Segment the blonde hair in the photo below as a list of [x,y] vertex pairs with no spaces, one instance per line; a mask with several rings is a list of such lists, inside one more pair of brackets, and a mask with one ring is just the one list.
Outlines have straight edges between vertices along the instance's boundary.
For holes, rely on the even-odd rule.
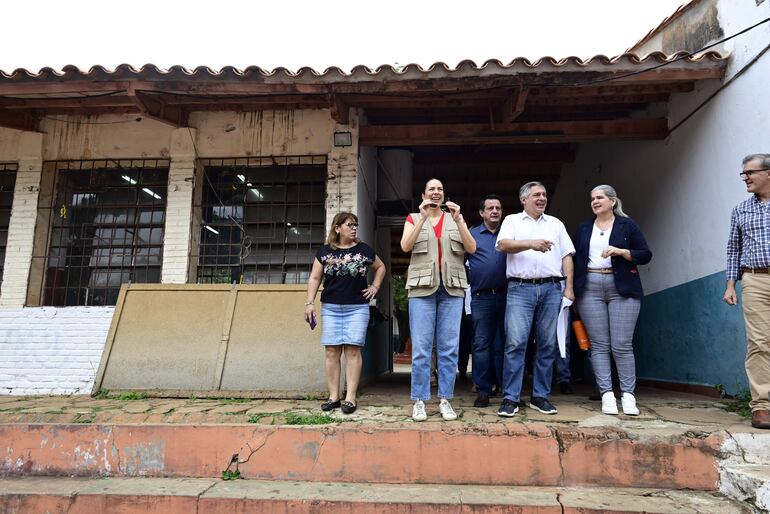
[[603,192],[610,200],[614,200],[613,213],[619,216],[628,218],[629,217],[623,210],[622,202],[618,196],[616,190],[611,186],[605,184],[603,185],[599,185],[595,187],[590,191],[593,192],[598,190]]
[[[332,224],[326,240],[326,242],[331,248],[336,250],[338,248],[339,240],[339,234],[335,229],[343,225],[349,220],[353,220],[354,223],[358,224],[358,219],[356,215],[350,212],[339,212],[333,219]],[[355,243],[359,243],[361,241],[357,238],[354,238]]]

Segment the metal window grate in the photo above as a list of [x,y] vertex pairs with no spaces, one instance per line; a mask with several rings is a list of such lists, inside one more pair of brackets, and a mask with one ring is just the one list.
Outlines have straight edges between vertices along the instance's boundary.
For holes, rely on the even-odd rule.
[[197,273],[197,283],[262,283],[295,284],[307,282],[315,251],[325,238],[326,156],[289,156],[202,160],[205,176],[203,188],[201,229]]
[[112,305],[116,303],[121,283],[160,283],[169,161],[165,159],[131,159],[127,160],[62,161],[46,162],[44,166],[55,173],[51,210],[52,218],[48,239],[43,286],[43,304],[59,306],[88,305]]
[[16,179],[17,163],[0,163],[0,288],[2,283],[3,278],[9,226]]

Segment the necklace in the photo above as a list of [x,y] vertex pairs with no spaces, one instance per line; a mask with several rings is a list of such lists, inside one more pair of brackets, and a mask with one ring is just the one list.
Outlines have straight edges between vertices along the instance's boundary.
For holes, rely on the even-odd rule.
[[614,217],[610,222],[609,226],[605,228],[602,228],[599,224],[598,219],[595,223],[596,228],[600,231],[600,236],[604,236],[606,231],[612,230],[611,229],[614,223]]

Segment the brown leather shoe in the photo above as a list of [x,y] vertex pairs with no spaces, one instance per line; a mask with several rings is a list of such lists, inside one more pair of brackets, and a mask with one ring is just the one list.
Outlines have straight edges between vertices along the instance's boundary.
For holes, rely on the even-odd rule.
[[751,423],[754,428],[766,429],[770,429],[770,411],[766,410],[757,410],[752,413],[752,419]]

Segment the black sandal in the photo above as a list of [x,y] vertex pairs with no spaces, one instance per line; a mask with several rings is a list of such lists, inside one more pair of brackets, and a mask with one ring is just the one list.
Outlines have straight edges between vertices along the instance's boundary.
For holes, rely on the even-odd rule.
[[357,409],[357,405],[349,401],[342,401],[341,404],[341,411],[346,414],[352,414]]
[[341,404],[340,400],[333,401],[329,398],[328,400],[321,404],[321,407],[322,411],[330,411],[334,409],[339,408]]

